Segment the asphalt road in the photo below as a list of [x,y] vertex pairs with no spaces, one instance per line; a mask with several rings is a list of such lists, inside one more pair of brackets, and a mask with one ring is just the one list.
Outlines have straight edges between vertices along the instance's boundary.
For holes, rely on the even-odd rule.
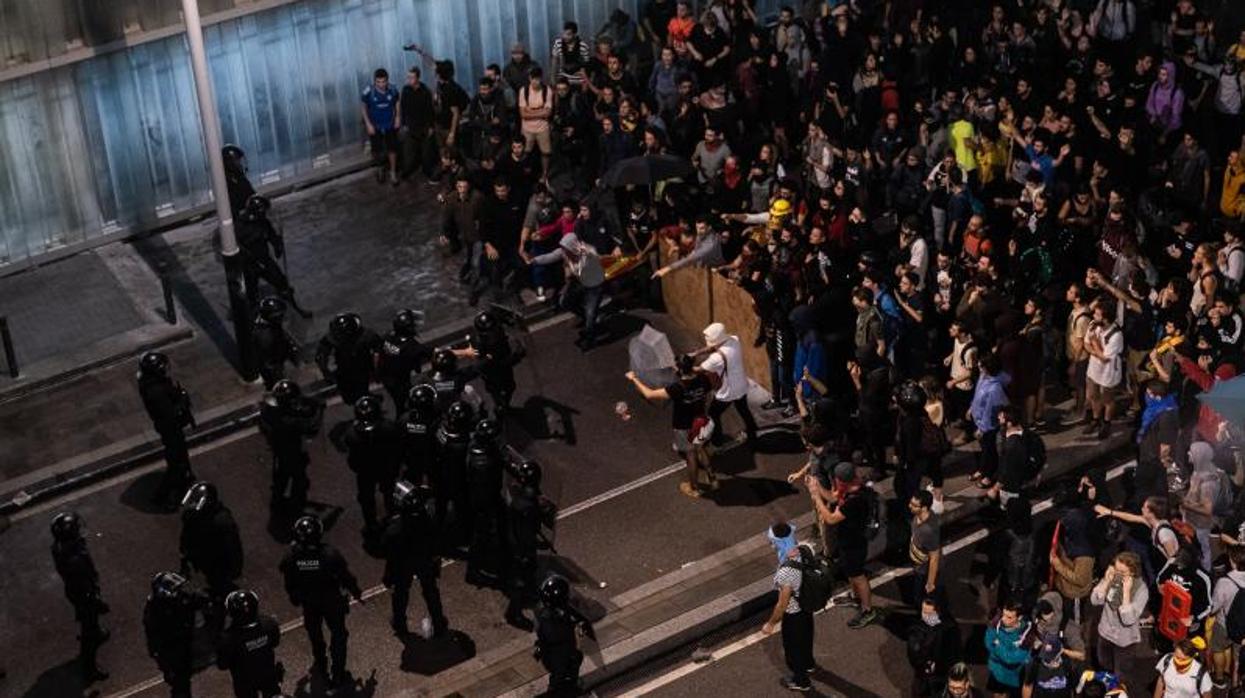
[[[901,599],[900,585],[910,580],[906,567],[888,567],[875,563],[870,566],[875,606],[883,611],[883,618],[864,629],[852,630],[845,623],[857,612],[853,606],[833,606],[816,616],[814,653],[818,669],[813,675],[814,695],[854,698],[908,696],[912,675],[904,644],[908,627],[919,619]],[[711,696],[718,698],[793,695],[778,684],[786,670],[780,635],[764,636],[758,630],[769,614],[760,614],[638,673],[623,677],[597,689],[596,696],[668,698]],[[972,516],[944,530],[944,569],[942,579],[963,640],[964,658],[974,670],[974,685],[984,688],[986,680],[984,634],[996,596],[993,589],[984,585],[986,551],[1000,522]],[[1144,688],[1153,680],[1155,656],[1147,646],[1133,658],[1129,681],[1132,695],[1149,695]],[[1043,510],[1034,520],[1036,530],[1045,531],[1045,543],[1049,545],[1049,532],[1057,510],[1039,503]],[[1109,486],[1114,498],[1122,496],[1118,477]],[[691,660],[692,648],[702,661]]]
[[[571,344],[575,332],[570,322],[555,322],[526,336],[530,357],[519,367],[516,403],[524,407],[507,425],[507,437],[516,448],[545,465],[548,492],[568,514],[559,525],[556,542],[560,555],[544,557],[542,568],[567,573],[587,607],[738,542],[777,521],[806,512],[808,499],[786,485],[782,477],[800,462],[798,438],[781,430],[765,437],[767,453],[754,455],[738,447],[724,454],[718,466],[729,476],[713,497],[693,502],[677,492],[679,472],[669,446],[669,408],[646,405],[622,378],[628,361],[625,339],[583,355]],[[153,574],[177,566],[178,517],[153,510],[146,502],[160,477],[151,466],[21,513],[0,536],[0,660],[8,675],[0,683],[0,697],[154,696],[167,694],[146,651],[139,616]],[[327,540],[341,549],[370,597],[350,613],[350,667],[357,680],[356,689],[335,695],[385,696],[418,690],[428,677],[471,656],[524,636],[502,622],[504,599],[500,592],[466,586],[460,564],[446,567],[440,586],[453,633],[449,641],[399,640],[389,631],[389,598],[378,585],[382,564],[362,550],[353,479],[340,455],[321,437],[311,444],[311,509],[329,522]],[[276,616],[286,629],[279,654],[288,672],[284,690],[298,696],[324,696],[324,687],[305,677],[311,660],[297,610],[286,601],[276,566],[286,546],[292,517],[270,515],[268,504],[269,455],[261,437],[250,429],[193,453],[196,475],[216,483],[242,529],[246,559],[241,585],[257,590],[263,610]],[[103,594],[113,610],[104,620],[113,637],[100,651],[99,663],[112,677],[85,688],[76,675],[76,626],[51,562],[49,523],[56,510],[76,509],[85,519],[91,549],[101,573]],[[229,696],[225,673],[207,667],[195,677],[195,695]],[[633,418],[624,423],[613,412],[617,399],[631,404]],[[341,404],[330,407],[325,427],[349,417]],[[625,335],[640,328],[640,322],[617,317],[616,330]],[[424,613],[416,593],[409,615],[415,627]],[[677,349],[694,338],[676,332],[671,335]],[[210,663],[209,639],[203,638],[202,664]]]

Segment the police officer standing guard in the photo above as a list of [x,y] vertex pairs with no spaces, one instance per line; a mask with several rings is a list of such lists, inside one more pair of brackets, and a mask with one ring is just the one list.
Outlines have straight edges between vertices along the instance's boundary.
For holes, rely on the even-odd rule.
[[375,497],[379,489],[387,513],[391,512],[391,499],[402,456],[402,435],[393,421],[383,416],[380,397],[368,395],[359,399],[355,404],[353,424],[335,442],[336,447],[347,454],[347,464],[356,477],[357,499],[360,506],[364,523],[364,536],[369,537],[378,531],[378,523]]
[[242,212],[248,200],[256,193],[246,174],[245,152],[239,146],[232,144],[226,144],[222,149],[222,157],[226,175],[227,190],[232,214],[236,217]]
[[266,390],[271,390],[274,384],[285,377],[285,364],[298,365],[300,356],[300,350],[297,342],[285,329],[284,322],[287,305],[284,300],[270,296],[261,300],[252,332],[252,339],[255,345],[260,374]]
[[524,604],[536,590],[537,557],[542,537],[541,525],[552,524],[555,514],[542,498],[540,488],[542,473],[540,466],[532,461],[525,461],[514,466],[511,472],[517,483],[511,487],[507,504],[507,543],[509,555],[507,577],[508,605],[505,614],[506,622],[520,629],[527,630],[532,629],[532,622],[523,615]]
[[304,442],[319,432],[323,421],[324,406],[322,402],[304,396],[296,383],[288,379],[282,379],[273,386],[271,393],[265,396],[260,405],[259,428],[271,447],[273,461],[271,502],[275,506],[284,502],[297,511],[306,503],[309,484],[307,469],[310,459]]
[[442,535],[442,544],[446,551],[453,552],[470,541],[465,527],[469,525],[469,506],[467,497],[465,468],[471,434],[475,421],[474,411],[466,402],[456,401],[447,408],[437,432],[437,462],[433,477],[433,487],[437,500],[437,523]]
[[101,627],[100,616],[111,610],[101,597],[98,574],[82,533],[82,520],[75,512],[63,512],[55,516],[50,527],[53,537],[52,554],[55,568],[64,585],[64,592],[74,609],[79,628],[79,664],[82,677],[88,683],[107,679],[109,675],[97,666],[96,659],[98,648],[109,638],[110,633]]
[[230,670],[235,698],[272,698],[281,694],[282,666],[275,661],[275,650],[280,642],[280,627],[272,616],[259,613],[259,598],[252,590],[237,590],[229,594],[225,603],[230,622],[219,639],[217,650],[217,667]]
[[417,327],[420,315],[411,309],[403,309],[396,314],[392,323],[393,330],[384,337],[378,357],[377,371],[380,380],[394,402],[396,413],[401,414],[406,408],[406,404],[411,387],[411,375],[423,371],[423,365],[431,360],[431,351],[417,339]]
[[317,348],[316,361],[325,379],[335,383],[345,404],[353,405],[368,392],[375,370],[376,355],[381,343],[380,337],[370,330],[364,327],[359,316],[354,313],[343,313],[336,316],[330,321],[328,334],[321,340]]
[[516,386],[513,367],[522,356],[512,347],[502,322],[494,312],[485,310],[477,314],[473,321],[474,331],[470,348],[456,351],[456,355],[475,359],[486,389],[493,401],[494,413],[499,416],[509,409]]
[[325,674],[329,667],[325,654],[323,625],[327,625],[332,636],[330,649],[333,666],[328,674],[331,685],[338,686],[345,683],[348,633],[345,622],[349,610],[348,593],[363,604],[362,591],[341,554],[333,547],[322,542],[323,524],[315,516],[304,516],[295,523],[293,531],[294,542],[282,561],[280,567],[291,603],[302,608],[304,623],[312,649],[314,671]]
[[288,277],[274,259],[283,257],[285,250],[284,239],[267,216],[272,204],[266,197],[256,194],[248,198],[244,208],[237,217],[236,236],[242,254],[244,283],[249,304],[253,309],[258,302],[258,283],[261,279],[266,282],[304,318],[312,316],[298,305]]
[[587,620],[569,605],[570,586],[566,579],[556,574],[545,579],[540,588],[541,605],[536,615],[536,636],[535,655],[549,673],[548,691],[543,695],[553,698],[580,696],[578,681],[583,655],[578,648],[577,631],[591,638],[594,632]]
[[176,572],[165,571],[156,574],[152,581],[152,591],[144,606],[143,619],[148,653],[155,661],[170,689],[172,698],[190,698],[193,670],[193,645],[196,614],[206,608],[207,600],[205,596],[190,589],[187,579]]
[[434,471],[437,461],[437,432],[440,415],[436,403],[436,391],[430,384],[419,384],[411,389],[408,402],[409,410],[399,418],[399,427],[403,433],[404,441],[403,448],[404,478],[418,484],[432,485],[435,478]]
[[167,465],[165,473],[152,499],[156,504],[172,508],[176,506],[176,497],[180,497],[194,479],[184,429],[195,425],[188,392],[169,376],[169,358],[161,352],[150,351],[144,354],[140,359],[137,379],[140,396],[155,429],[160,436]]
[[239,530],[230,510],[221,501],[216,487],[210,483],[200,481],[191,486],[183,500],[182,528],[180,542],[182,574],[189,576],[194,568],[203,573],[207,583],[207,593],[212,603],[211,626],[218,629],[223,625],[224,598],[236,588],[235,581],[240,577],[243,565],[243,553]]
[[438,552],[437,536],[430,509],[432,505],[430,489],[404,480],[395,485],[394,499],[398,513],[389,518],[383,537],[385,564],[383,582],[392,592],[392,614],[391,625],[398,637],[409,634],[406,615],[409,602],[412,580],[418,577],[433,637],[441,636],[448,630],[448,622],[444,615],[440,594],[437,584],[441,563]]
[[466,480],[471,521],[469,522],[471,538],[465,581],[476,586],[487,583],[486,574],[499,577],[502,552],[502,527],[505,513],[502,497],[504,468],[506,460],[501,439],[501,427],[495,419],[483,419],[476,426],[471,438],[466,464]]

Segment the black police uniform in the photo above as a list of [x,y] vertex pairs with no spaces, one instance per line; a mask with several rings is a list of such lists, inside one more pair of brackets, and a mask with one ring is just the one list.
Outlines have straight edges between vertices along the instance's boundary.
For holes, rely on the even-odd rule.
[[272,321],[262,316],[257,316],[252,329],[252,338],[256,348],[260,374],[266,390],[271,390],[274,384],[285,377],[285,363],[297,364],[300,352],[297,343],[279,322]]
[[108,639],[109,633],[103,629],[100,623],[100,616],[110,610],[101,597],[98,573],[84,539],[79,537],[70,541],[55,541],[51,549],[55,568],[63,582],[65,596],[73,606],[79,627],[79,664],[83,676],[90,680],[107,676],[96,666],[97,649]]
[[286,499],[287,488],[289,493],[287,501],[294,507],[301,507],[306,501],[309,484],[307,470],[310,460],[305,444],[305,440],[316,435],[321,428],[324,404],[314,399],[300,396],[290,400],[280,400],[269,394],[260,404],[259,427],[269,443],[273,456],[272,501],[276,502]]
[[243,276],[248,300],[253,308],[258,302],[258,282],[263,279],[281,296],[292,297],[293,290],[285,273],[273,257],[274,252],[278,258],[284,254],[283,238],[264,214],[245,209],[235,220],[236,235],[243,263]]
[[479,371],[486,390],[492,398],[495,410],[502,411],[508,410],[516,387],[514,367],[518,357],[512,346],[504,328],[499,323],[486,330],[475,330],[473,334],[472,345],[478,354],[477,358]]
[[554,698],[578,696],[580,692],[578,686],[580,668],[583,660],[583,655],[578,648],[576,630],[579,620],[567,609],[542,604],[536,614],[536,648],[540,661],[549,674],[549,689],[544,695]]
[[386,514],[391,511],[390,504],[393,488],[399,472],[403,450],[403,436],[394,421],[381,417],[369,424],[357,420],[340,438],[339,448],[347,453],[347,464],[356,477],[357,496],[366,530],[373,531],[379,527],[375,497],[378,489],[383,498]]
[[193,644],[196,615],[200,610],[206,610],[209,600],[202,594],[190,591],[183,591],[175,598],[165,598],[155,595],[149,596],[142,613],[148,653],[155,661],[171,691],[172,698],[189,698],[191,694],[191,679],[194,672]]
[[539,489],[530,486],[512,485],[506,513],[508,558],[507,585],[508,604],[505,617],[512,622],[522,618],[522,612],[525,602],[536,590],[537,559],[543,516]]
[[176,382],[166,375],[139,373],[138,382],[140,396],[155,429],[160,436],[167,465],[164,475],[153,498],[156,502],[167,502],[172,497],[179,498],[194,480],[184,429],[194,424],[188,393]]
[[401,634],[407,634],[406,614],[409,603],[411,586],[414,578],[418,578],[423,598],[436,636],[441,635],[448,629],[437,581],[440,573],[441,562],[438,553],[437,533],[430,513],[425,506],[422,512],[404,512],[389,517],[383,536],[385,563],[383,583],[392,590],[392,626]]
[[403,476],[413,482],[433,486],[439,446],[437,435],[439,423],[435,410],[413,410],[403,414],[399,421],[399,427],[403,435]]
[[223,622],[224,597],[237,588],[235,582],[241,575],[244,558],[239,530],[230,510],[223,504],[217,503],[204,511],[188,509],[183,512],[180,548],[183,561],[183,572],[188,573],[191,567],[202,572],[207,582],[207,594],[212,604],[211,620],[218,628]]
[[373,376],[375,356],[381,345],[381,339],[376,333],[363,327],[358,337],[338,344],[330,335],[322,338],[317,348],[316,361],[326,379],[334,381],[345,403],[352,405],[360,398],[368,394],[369,385]]
[[499,574],[503,551],[503,523],[505,516],[505,505],[502,497],[503,483],[504,456],[501,445],[495,440],[483,440],[473,436],[466,462],[466,479],[470,517],[469,527],[471,534],[466,577],[469,582],[478,580],[481,573]]
[[[225,165],[227,191],[232,213],[235,218],[239,216],[246,206],[247,201],[256,193],[239,161],[226,156]],[[239,148],[238,153],[242,155]]]
[[436,512],[438,527],[442,532],[442,543],[449,548],[456,548],[468,542],[469,508],[466,484],[466,461],[470,440],[470,425],[460,431],[453,430],[444,420],[437,431],[436,464],[432,486],[436,497],[437,508]]
[[292,604],[302,607],[304,622],[316,666],[327,667],[323,626],[327,625],[331,635],[330,651],[332,662],[331,679],[337,684],[344,678],[346,667],[348,633],[345,622],[349,609],[347,593],[356,598],[361,598],[362,592],[342,555],[333,547],[324,543],[306,544],[294,543],[280,564],[286,590]]
[[377,374],[380,381],[385,387],[394,403],[397,413],[405,411],[409,392],[411,388],[411,376],[423,371],[423,366],[431,360],[432,356],[430,349],[423,345],[416,337],[400,335],[396,332],[389,332],[383,339],[378,356]]
[[254,621],[247,623],[232,622],[221,634],[217,647],[217,667],[230,671],[235,698],[270,698],[281,695],[281,671],[276,661],[275,651],[280,642],[280,627],[272,615],[260,614]]
[[436,392],[436,406],[438,413],[443,414],[450,404],[463,398],[467,387],[467,376],[461,371],[456,370],[452,371],[433,371],[421,377],[421,381],[433,386]]

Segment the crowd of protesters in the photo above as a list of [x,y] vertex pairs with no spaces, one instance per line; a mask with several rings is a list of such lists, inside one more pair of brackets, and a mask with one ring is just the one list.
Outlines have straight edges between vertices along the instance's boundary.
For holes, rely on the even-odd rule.
[[[752,297],[761,329],[750,341],[770,357],[772,398],[763,408],[801,417],[810,464],[789,478],[807,489],[818,516],[822,553],[833,552],[861,610],[848,625],[861,628],[875,619],[863,566],[874,517],[870,481],[889,471],[911,535],[912,602],[923,620],[912,642],[917,695],[973,695],[976,689],[947,636],[956,632],[941,592],[938,516],[944,508],[942,462],[955,445],[979,444],[971,478],[1007,517],[994,619],[986,634],[991,695],[1119,695],[1198,696],[1232,682],[1236,585],[1245,582],[1238,448],[1240,430],[1195,396],[1238,372],[1245,335],[1240,286],[1245,272],[1245,162],[1241,162],[1245,89],[1245,11],[1228,0],[836,0],[800,3],[760,18],[749,0],[648,0],[635,18],[618,9],[593,38],[568,21],[542,67],[517,43],[505,65],[490,65],[469,95],[448,61],[430,61],[433,85],[414,66],[399,93],[379,70],[362,106],[381,180],[425,179],[439,188],[446,255],[457,255],[474,304],[486,292],[498,300],[523,288],[582,313],[585,350],[602,339],[596,318],[607,299],[658,305],[660,280],[698,266],[724,274]],[[1029,489],[1046,461],[1042,433],[1069,427],[1091,441],[1132,433],[1138,462],[1117,502],[1097,469],[1066,495],[1054,544],[1034,532]],[[687,163],[680,175],[612,187],[610,173],[638,155]],[[709,396],[717,389],[688,358],[680,371],[683,388],[647,389],[654,397]],[[790,600],[780,623],[791,646],[812,642],[812,623],[786,617],[813,612]],[[787,688],[808,690],[811,654],[793,664]],[[776,581],[796,600],[801,578],[785,563]]]

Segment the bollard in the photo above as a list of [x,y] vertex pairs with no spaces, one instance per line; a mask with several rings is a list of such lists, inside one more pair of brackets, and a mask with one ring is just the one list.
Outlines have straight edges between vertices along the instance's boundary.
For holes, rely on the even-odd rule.
[[166,276],[160,276],[161,281],[165,306],[165,315],[166,319],[169,324],[177,324],[177,313],[174,298],[172,284]]
[[7,316],[0,316],[0,343],[2,343],[9,375],[11,378],[16,379],[19,377],[19,369],[10,331]]

